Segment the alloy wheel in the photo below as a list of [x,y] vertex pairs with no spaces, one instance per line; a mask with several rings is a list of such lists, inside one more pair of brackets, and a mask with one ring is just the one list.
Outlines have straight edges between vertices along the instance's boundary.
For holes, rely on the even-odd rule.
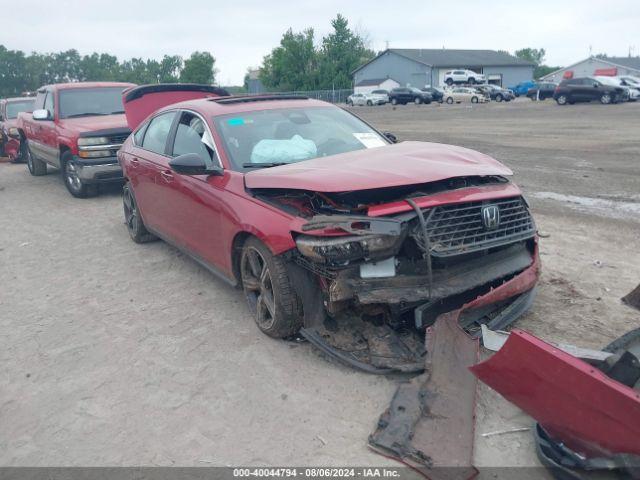
[[34,174],[34,168],[32,156],[29,149],[27,148],[26,147],[27,165],[28,169],[31,174]]
[[611,103],[611,96],[608,94],[603,94],[601,98],[601,103],[603,104],[607,104]]
[[125,220],[128,229],[131,235],[135,235],[138,230],[139,225],[139,221],[138,210],[135,201],[131,192],[129,188],[125,188],[123,194],[123,205]]
[[255,314],[256,321],[262,329],[268,329],[272,327],[275,320],[276,310],[275,299],[271,275],[268,265],[261,253],[256,248],[250,247],[245,251],[241,261],[241,277],[245,294],[250,305]]
[[65,180],[69,186],[70,189],[76,192],[80,191],[82,188],[82,183],[79,177],[77,169],[74,163],[70,161],[65,163]]

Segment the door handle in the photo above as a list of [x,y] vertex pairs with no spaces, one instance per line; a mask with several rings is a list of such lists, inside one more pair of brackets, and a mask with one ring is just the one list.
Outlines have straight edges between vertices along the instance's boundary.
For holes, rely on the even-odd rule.
[[166,182],[170,182],[173,181],[173,177],[172,173],[168,170],[161,172],[161,175]]

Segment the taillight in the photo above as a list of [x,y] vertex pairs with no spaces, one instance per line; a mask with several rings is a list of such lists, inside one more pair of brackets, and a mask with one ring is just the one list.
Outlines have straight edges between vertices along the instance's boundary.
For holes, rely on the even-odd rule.
[[554,92],[554,93],[558,93],[560,91],[560,87],[558,86],[556,86]]

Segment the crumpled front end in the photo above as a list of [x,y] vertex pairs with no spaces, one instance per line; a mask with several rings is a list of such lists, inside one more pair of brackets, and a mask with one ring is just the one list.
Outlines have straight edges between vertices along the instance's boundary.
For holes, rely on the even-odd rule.
[[[539,273],[536,227],[526,202],[515,185],[499,177],[451,179],[444,183],[424,185],[425,191],[365,191],[334,195],[295,191],[283,192],[265,198],[306,217],[307,221],[294,236],[298,248],[286,253],[290,272],[304,305],[306,333],[313,327],[317,332],[307,338],[319,345],[322,337],[344,352],[360,352],[359,340],[368,345],[367,360],[381,367],[386,363],[374,360],[389,356],[390,351],[371,351],[371,344],[380,344],[379,339],[407,329],[418,331],[432,324],[440,313],[453,310],[491,292],[516,284],[520,287],[507,295],[496,295],[495,302],[467,311],[460,321],[469,332],[479,333],[481,323],[490,323],[493,328],[504,328],[528,308],[531,303]],[[367,322],[385,329],[376,333],[375,338],[359,336]],[[366,323],[342,338],[334,332],[341,332],[356,319]],[[420,354],[407,356],[407,365],[422,364]]]

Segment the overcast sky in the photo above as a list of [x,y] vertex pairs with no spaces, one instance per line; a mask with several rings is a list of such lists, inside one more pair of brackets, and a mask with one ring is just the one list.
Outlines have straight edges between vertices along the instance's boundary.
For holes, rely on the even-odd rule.
[[340,12],[358,29],[367,33],[373,50],[385,49],[386,42],[394,48],[451,48],[516,50],[523,47],[546,48],[548,65],[567,65],[587,57],[591,47],[594,54],[627,55],[631,46],[635,55],[640,54],[640,11],[637,0],[580,0],[576,1],[538,0],[530,2],[451,0],[417,0],[386,2],[355,0],[284,1],[278,0],[242,0],[224,3],[200,0],[49,0],[0,0],[2,23],[0,42],[10,49],[49,52],[76,48],[82,54],[98,51],[117,55],[120,59],[134,57],[161,58],[164,53],[188,56],[193,50],[208,50],[217,58],[218,80],[222,85],[241,84],[247,67],[260,65],[263,57],[278,43],[283,32],[290,27],[298,31],[310,26],[315,29],[317,42],[330,30],[330,19]]

